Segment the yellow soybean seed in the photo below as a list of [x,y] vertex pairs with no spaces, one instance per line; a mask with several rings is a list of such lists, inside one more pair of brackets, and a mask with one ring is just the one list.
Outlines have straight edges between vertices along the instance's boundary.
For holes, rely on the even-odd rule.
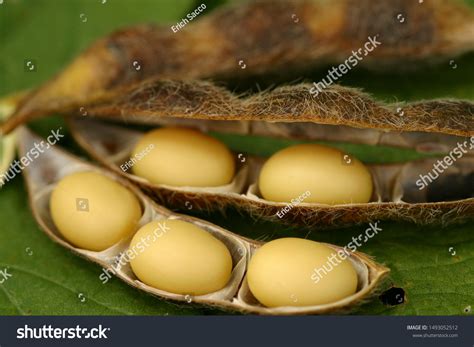
[[64,238],[77,247],[89,250],[100,251],[108,248],[135,231],[141,216],[141,207],[139,201],[133,193],[118,183],[103,175],[93,172],[79,172],[65,177],[55,186],[50,199],[50,210],[53,221],[57,228]]
[[302,202],[328,204],[366,203],[370,201],[373,189],[372,179],[369,170],[357,159],[346,156],[337,149],[314,144],[304,144],[289,147],[278,152],[271,156],[262,167],[259,178],[259,188],[262,195],[266,200],[282,202],[289,202],[301,196],[305,197]]
[[184,128],[160,128],[147,133],[138,143],[134,149],[131,158],[140,158],[134,165],[132,169],[133,173],[147,179],[152,183],[176,186],[207,187],[225,185],[231,182],[235,173],[235,161],[233,155],[225,145],[219,141],[198,131]]
[[251,292],[260,303],[268,307],[289,306],[305,306],[325,304],[337,301],[351,295],[356,292],[358,280],[356,271],[350,261],[328,246],[309,240],[294,238],[282,238],[267,243],[258,249],[250,261],[247,274],[247,280]]
[[232,267],[232,258],[227,246],[211,234],[190,223],[178,220],[159,220],[147,224],[138,231],[131,242],[129,250],[131,267],[136,276],[144,283],[155,288],[173,293],[187,295],[203,295],[217,291],[225,287],[231,277]]

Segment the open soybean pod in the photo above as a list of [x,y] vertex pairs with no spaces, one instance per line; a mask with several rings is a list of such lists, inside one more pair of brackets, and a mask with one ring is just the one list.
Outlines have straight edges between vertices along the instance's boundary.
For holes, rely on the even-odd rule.
[[[402,220],[425,224],[445,224],[462,221],[474,216],[474,193],[472,185],[474,170],[474,158],[472,154],[474,127],[474,105],[466,101],[427,101],[405,105],[405,115],[398,114],[391,105],[382,105],[372,100],[369,96],[351,88],[331,87],[314,97],[308,92],[309,85],[303,84],[240,97],[208,82],[183,82],[158,80],[146,82],[116,94],[109,102],[99,103],[89,108],[89,115],[119,121],[127,121],[153,125],[190,127],[202,130],[280,137],[285,139],[324,140],[377,145],[386,145],[414,149],[420,152],[448,153],[459,144],[463,145],[464,155],[459,158],[435,181],[422,190],[416,182],[431,171],[439,158],[395,164],[369,166],[374,186],[372,197],[364,203],[348,203],[328,204],[303,201],[295,205],[281,218],[278,213],[287,207],[289,201],[279,202],[263,198],[257,181],[265,158],[248,157],[246,161],[236,160],[238,169],[233,181],[229,185],[214,187],[194,187],[157,184],[120,167],[130,159],[133,149],[144,134],[122,126],[85,119],[71,118],[71,130],[78,143],[93,157],[111,169],[136,183],[154,199],[169,206],[183,209],[188,204],[204,210],[223,209],[229,205],[248,212],[254,216],[267,218],[279,222],[324,227],[332,227],[381,220]],[[340,169],[345,165],[343,153],[339,154]]]
[[98,41],[78,57],[59,76],[27,95],[14,114],[2,127],[2,132],[6,133],[25,121],[51,113],[77,110],[105,96],[109,91],[122,86],[139,82],[151,77],[178,79],[223,79],[286,71],[300,71],[312,66],[330,63],[341,64],[371,37],[381,43],[358,64],[376,68],[403,68],[425,62],[448,59],[474,48],[474,15],[471,9],[459,1],[432,0],[421,2],[410,0],[379,1],[375,0],[335,0],[331,1],[313,0],[260,0],[244,2],[219,9],[195,20],[176,34],[167,26],[142,25],[118,31]]
[[[239,236],[203,220],[174,213],[156,204],[126,180],[115,174],[74,157],[55,146],[41,154],[41,160],[32,161],[24,172],[31,207],[35,218],[46,234],[54,241],[77,254],[110,270],[123,281],[130,285],[153,295],[172,300],[192,302],[230,310],[235,310],[250,313],[279,315],[320,314],[351,310],[374,294],[389,270],[385,267],[375,262],[368,256],[358,252],[350,253],[348,260],[355,270],[357,281],[355,293],[334,302],[320,305],[302,306],[265,307],[255,299],[247,284],[246,274],[248,265],[254,254],[263,244]],[[210,234],[225,245],[232,256],[232,272],[229,280],[222,289],[203,295],[190,295],[178,294],[149,286],[137,278],[129,262],[120,262],[130,246],[130,241],[134,233],[103,250],[97,251],[88,250],[75,246],[66,239],[55,223],[49,205],[52,194],[61,180],[73,174],[91,171],[112,180],[132,193],[139,201],[142,213],[136,229],[156,220],[183,221],[191,224]],[[19,156],[26,156],[42,139],[23,127],[19,132]],[[326,245],[335,252],[341,251],[342,247]],[[90,209],[95,208],[94,201],[90,201]],[[180,255],[179,248],[174,253]],[[116,215],[113,210],[109,215]],[[70,196],[73,200],[78,197]],[[312,275],[308,273],[308,279]]]

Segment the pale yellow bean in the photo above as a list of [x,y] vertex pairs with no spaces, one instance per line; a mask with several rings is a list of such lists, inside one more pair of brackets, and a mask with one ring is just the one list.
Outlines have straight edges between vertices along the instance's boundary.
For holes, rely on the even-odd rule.
[[54,223],[64,238],[77,247],[95,251],[101,251],[113,245],[137,230],[139,221],[141,217],[141,206],[135,195],[129,190],[113,180],[101,174],[93,172],[78,172],[65,177],[57,184],[52,193],[50,200],[50,211]]
[[209,187],[225,185],[231,182],[235,173],[235,159],[227,147],[216,139],[195,130],[183,128],[159,128],[148,133],[138,142],[130,157],[136,161],[132,168],[133,173],[148,180],[152,183],[174,186]]
[[129,248],[130,262],[134,273],[143,283],[156,288],[173,293],[193,296],[207,294],[220,290],[226,285],[230,278],[232,270],[232,258],[228,249],[223,242],[204,230],[190,223],[178,220],[157,220],[149,223],[141,228],[134,237]]
[[247,279],[250,290],[258,301],[267,307],[290,306],[305,306],[326,304],[338,301],[355,293],[358,281],[356,272],[350,261],[340,255],[333,249],[323,244],[308,240],[295,238],[282,238],[267,243],[257,250],[250,261],[247,274]]
[[372,177],[368,169],[359,161],[352,157],[346,156],[338,150],[333,148],[314,144],[304,144],[286,148],[278,152],[269,158],[262,167],[259,178],[259,188],[262,195],[266,200],[281,202],[291,202],[302,200],[297,202],[316,203],[333,205],[338,204],[363,203],[369,202],[373,191]]

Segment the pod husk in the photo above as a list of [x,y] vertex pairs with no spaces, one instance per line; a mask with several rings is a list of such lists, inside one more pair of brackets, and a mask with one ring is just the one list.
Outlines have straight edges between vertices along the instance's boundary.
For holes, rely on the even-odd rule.
[[[234,189],[195,187],[175,187],[153,184],[143,178],[122,170],[119,166],[129,159],[134,146],[144,133],[113,124],[85,119],[70,119],[69,124],[72,134],[76,141],[92,157],[111,170],[133,182],[156,201],[178,209],[194,208],[207,211],[218,210],[222,212],[230,206],[234,207],[257,218],[263,218],[276,222],[322,228],[330,228],[381,220],[391,220],[406,221],[422,224],[446,224],[463,222],[474,217],[474,203],[472,181],[474,173],[474,157],[460,158],[422,192],[414,184],[420,174],[427,175],[438,159],[429,159],[404,163],[381,165],[368,165],[374,181],[374,193],[371,202],[362,204],[326,205],[306,202],[293,206],[281,219],[276,214],[288,204],[264,200],[259,193],[257,182],[258,174],[264,159],[245,155],[246,176],[241,172],[238,178],[246,180],[233,185],[245,188],[240,191]],[[449,198],[453,201],[441,201]]]
[[[112,90],[121,86],[137,83],[152,77],[178,79],[220,79],[249,76],[277,71],[300,70],[316,65],[341,63],[366,42],[368,38],[376,36],[382,44],[358,63],[367,67],[386,68],[401,68],[454,57],[474,48],[474,12],[460,1],[429,0],[421,4],[411,0],[380,1],[376,0],[344,0],[322,1],[300,0],[256,0],[221,8],[190,23],[176,34],[168,26],[142,25],[121,30],[99,40],[78,57],[59,75],[28,95],[10,120],[3,125],[1,131],[7,133],[23,122],[54,112],[67,112],[76,110],[102,98]],[[141,66],[137,71],[135,61]]]
[[[105,268],[115,269],[115,275],[128,284],[138,289],[165,299],[197,303],[219,308],[257,314],[280,315],[320,314],[340,312],[352,309],[371,297],[377,290],[383,279],[388,274],[389,269],[377,263],[363,253],[355,252],[349,257],[358,274],[358,288],[356,294],[334,303],[318,306],[266,308],[257,302],[246,286],[245,273],[248,262],[254,251],[260,247],[262,243],[239,236],[206,221],[172,212],[161,206],[157,205],[126,180],[113,173],[92,165],[73,156],[55,146],[42,153],[41,160],[33,161],[24,171],[28,192],[29,200],[34,217],[47,236],[64,247],[88,260],[96,263]],[[73,246],[62,237],[52,222],[49,209],[49,196],[55,185],[65,175],[82,171],[95,171],[110,177],[130,190],[139,198],[143,210],[143,214],[139,224],[143,225],[154,219],[178,219],[192,223],[209,232],[226,244],[232,254],[234,267],[230,281],[223,289],[213,293],[200,296],[180,295],[156,289],[146,285],[136,278],[128,263],[123,267],[117,264],[123,251],[127,249],[132,236],[101,252],[88,251]],[[22,157],[38,142],[43,140],[25,128],[20,128],[19,133],[19,152]],[[327,244],[336,251],[344,248]]]
[[87,117],[98,117],[122,122],[139,123],[150,125],[181,125],[197,127],[203,130],[309,140],[325,140],[409,148],[422,152],[442,153],[450,151],[459,142],[465,141],[466,137],[474,136],[474,103],[462,100],[432,100],[405,104],[381,104],[366,94],[357,89],[335,85],[325,89],[315,98],[309,92],[311,85],[307,84],[280,87],[273,90],[247,95],[236,95],[212,82],[198,81],[151,80],[140,84],[118,90],[108,99],[87,108]]

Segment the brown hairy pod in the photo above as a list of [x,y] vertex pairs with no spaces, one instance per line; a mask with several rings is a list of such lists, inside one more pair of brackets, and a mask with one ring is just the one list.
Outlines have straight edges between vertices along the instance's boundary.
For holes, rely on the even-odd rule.
[[62,112],[75,110],[103,97],[108,92],[120,86],[138,82],[153,77],[179,79],[226,78],[234,76],[253,75],[283,70],[300,69],[320,64],[341,63],[370,38],[375,38],[382,43],[359,63],[368,67],[380,67],[402,68],[416,63],[451,58],[474,48],[474,14],[470,8],[455,0],[432,0],[421,3],[410,0],[379,1],[375,0],[258,0],[237,4],[219,9],[195,21],[175,34],[169,26],[142,25],[118,31],[98,41],[78,57],[59,75],[25,97],[13,116],[1,128],[2,133],[6,133],[32,118],[46,115],[52,112]]
[[[84,258],[112,271],[115,275],[128,284],[138,289],[165,299],[202,304],[219,308],[257,314],[282,315],[320,314],[349,311],[376,294],[378,289],[389,269],[375,262],[368,256],[359,252],[350,253],[349,258],[357,272],[358,284],[356,293],[334,303],[302,307],[290,306],[271,308],[264,307],[254,298],[247,286],[246,273],[248,262],[254,253],[263,243],[245,238],[203,220],[171,212],[165,208],[156,204],[126,180],[113,173],[76,158],[55,146],[42,153],[41,160],[32,161],[24,170],[30,205],[35,218],[45,233],[55,242]],[[121,264],[122,254],[128,249],[131,237],[123,240],[103,251],[97,252],[77,248],[63,238],[53,223],[49,207],[49,199],[52,191],[60,179],[69,174],[86,171],[91,171],[103,174],[127,188],[139,198],[143,213],[139,224],[141,226],[153,220],[164,219],[177,219],[191,223],[212,234],[227,246],[232,255],[233,267],[231,278],[226,286],[217,292],[198,296],[181,295],[153,288],[141,282],[134,274],[128,262]],[[42,139],[25,128],[20,128],[19,133],[19,156],[26,156]],[[326,245],[337,251],[344,249],[338,246]]]
[[124,122],[151,124],[177,123],[182,124],[202,125],[213,130],[245,134],[267,135],[312,140],[326,140],[354,142],[375,145],[386,145],[418,149],[422,151],[443,151],[442,147],[437,149],[429,147],[441,142],[449,146],[466,137],[474,135],[474,102],[459,100],[431,100],[406,104],[402,107],[398,104],[382,104],[358,89],[333,85],[323,90],[315,97],[310,92],[311,84],[302,84],[279,87],[272,90],[246,95],[237,95],[211,82],[194,80],[184,81],[153,79],[135,85],[119,89],[105,99],[87,107],[87,115]]

